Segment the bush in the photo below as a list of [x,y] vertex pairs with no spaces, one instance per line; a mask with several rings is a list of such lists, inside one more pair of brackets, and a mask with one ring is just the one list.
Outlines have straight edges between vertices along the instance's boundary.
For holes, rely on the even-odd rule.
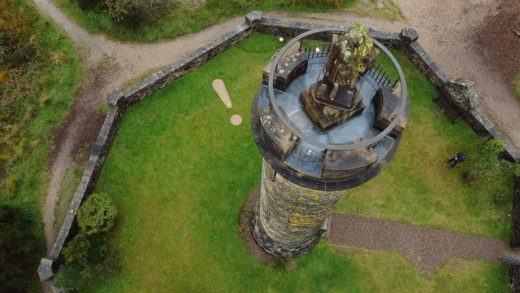
[[113,227],[115,218],[117,214],[117,210],[107,193],[98,193],[90,195],[80,207],[77,216],[80,229],[82,234],[91,235],[108,231]]
[[33,59],[34,59],[38,51],[36,43],[31,34],[32,30],[31,31],[32,22],[30,16],[26,14],[23,10],[19,9],[14,1],[10,0],[0,2],[0,68],[16,68],[24,65]]
[[40,251],[40,239],[33,233],[36,223],[34,214],[28,210],[27,206],[15,203],[13,201],[0,203],[0,292],[26,292],[32,280],[31,276],[35,273],[38,263],[38,259]]
[[58,286],[63,289],[67,292],[77,291],[82,288],[84,288],[91,280],[92,282],[93,274],[91,268],[88,266],[75,263],[67,263],[61,266],[56,278]]
[[509,162],[500,158],[501,153],[504,151],[503,143],[499,140],[495,139],[491,139],[481,145],[478,156],[474,159],[470,170],[465,174],[465,178],[468,183],[474,183],[483,180],[488,182],[504,176],[510,176],[516,174],[520,174],[520,165]]
[[76,0],[76,3],[77,1],[79,7],[84,10],[89,10],[97,8],[100,8],[105,6],[105,1],[103,0]]
[[115,23],[126,25],[139,25],[145,23],[150,23],[156,20],[162,16],[162,12],[165,11],[166,0],[106,0],[106,3],[108,10],[110,16]]
[[107,193],[98,193],[90,195],[80,207],[77,216],[80,229],[80,233],[70,240],[62,251],[65,259],[65,264],[61,266],[57,276],[58,286],[67,291],[76,291],[84,287],[95,278],[101,278],[119,272],[119,259],[112,254],[107,257],[108,251],[105,244],[107,235],[102,232],[107,232],[113,227],[115,218],[117,214],[117,210]]
[[74,239],[70,241],[64,249],[63,252],[66,263],[75,263],[83,265],[87,263],[89,251],[91,247],[91,244],[89,240],[84,234],[79,234],[74,237]]

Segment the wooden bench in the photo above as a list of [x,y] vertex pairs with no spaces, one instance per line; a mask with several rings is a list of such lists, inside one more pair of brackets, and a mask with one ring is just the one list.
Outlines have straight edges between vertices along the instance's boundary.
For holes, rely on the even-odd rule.
[[[288,49],[285,53],[280,60],[279,64],[277,66],[274,78],[274,88],[281,90],[286,90],[290,83],[297,77],[305,73],[307,69],[308,61],[308,55],[304,52],[300,51],[300,43],[296,43]],[[264,67],[263,74],[263,83],[267,84],[271,66],[272,60]]]

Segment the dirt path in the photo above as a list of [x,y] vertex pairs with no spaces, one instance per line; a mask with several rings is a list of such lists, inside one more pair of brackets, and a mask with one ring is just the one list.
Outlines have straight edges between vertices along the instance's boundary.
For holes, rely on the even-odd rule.
[[425,275],[432,276],[451,257],[498,262],[504,257],[516,255],[505,242],[495,239],[466,236],[457,233],[397,223],[385,220],[340,214],[332,214],[329,236],[329,242],[336,245],[356,247],[374,250],[390,250],[397,251],[420,269]]

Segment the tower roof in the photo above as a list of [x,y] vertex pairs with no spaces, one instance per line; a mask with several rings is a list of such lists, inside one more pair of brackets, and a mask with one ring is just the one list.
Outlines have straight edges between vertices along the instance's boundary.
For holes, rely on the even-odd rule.
[[[375,176],[390,159],[397,147],[402,129],[406,123],[407,111],[407,98],[406,83],[401,68],[390,52],[376,40],[372,40],[375,46],[389,57],[399,75],[399,80],[395,82],[390,81],[381,74],[376,67],[368,68],[357,77],[355,90],[363,105],[361,112],[340,123],[332,122],[328,127],[320,128],[301,97],[312,85],[323,79],[330,51],[324,50],[307,50],[300,45],[300,52],[305,53],[304,59],[300,57],[296,63],[289,67],[282,67],[284,71],[281,75],[277,68],[280,63],[285,63],[285,51],[306,38],[325,35],[331,39],[333,34],[341,34],[346,32],[346,28],[322,28],[302,34],[289,42],[273,59],[269,74],[264,75],[264,83],[258,92],[252,111],[252,126],[255,140],[264,157],[276,171],[304,186],[316,189],[335,190],[358,185]],[[328,108],[311,105],[311,110],[328,111],[323,117],[335,117],[333,103],[323,103]],[[375,123],[381,120],[381,115],[389,114],[384,117],[384,123]],[[342,111],[348,106],[342,106],[335,109]],[[385,95],[377,94],[385,87]],[[313,100],[319,105],[321,97]],[[336,101],[337,103],[350,101],[346,99]]]

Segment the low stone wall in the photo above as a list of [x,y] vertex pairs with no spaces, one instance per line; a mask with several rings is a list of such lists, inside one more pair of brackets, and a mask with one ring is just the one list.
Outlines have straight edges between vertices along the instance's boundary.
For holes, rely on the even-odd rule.
[[511,265],[509,269],[510,288],[510,292],[513,293],[520,293],[520,265]]
[[[286,36],[295,36],[301,33],[324,25],[270,18],[263,18],[261,12],[255,11],[248,14],[245,18],[245,22],[232,29],[219,38],[196,50],[175,64],[168,65],[124,92],[116,91],[107,97],[109,108],[108,112],[93,149],[80,183],[70,205],[69,210],[55,242],[48,256],[42,259],[38,271],[41,280],[50,282],[52,290],[59,292],[59,288],[54,286],[54,272],[58,270],[61,252],[65,244],[73,235],[76,228],[76,212],[83,201],[94,189],[118,128],[121,118],[127,107],[143,99],[158,89],[168,84],[214,57],[234,44],[248,36],[255,31]],[[369,34],[388,47],[404,49],[407,55],[441,93],[444,92],[449,81],[444,73],[433,61],[417,41],[418,37],[416,30],[408,28],[404,29],[399,33],[382,32],[371,28]],[[503,140],[509,157],[518,161],[520,157],[520,153],[509,141],[506,136],[496,129],[491,121],[476,109],[472,108],[464,119],[479,136],[492,137]],[[321,38],[331,38],[325,34]]]

